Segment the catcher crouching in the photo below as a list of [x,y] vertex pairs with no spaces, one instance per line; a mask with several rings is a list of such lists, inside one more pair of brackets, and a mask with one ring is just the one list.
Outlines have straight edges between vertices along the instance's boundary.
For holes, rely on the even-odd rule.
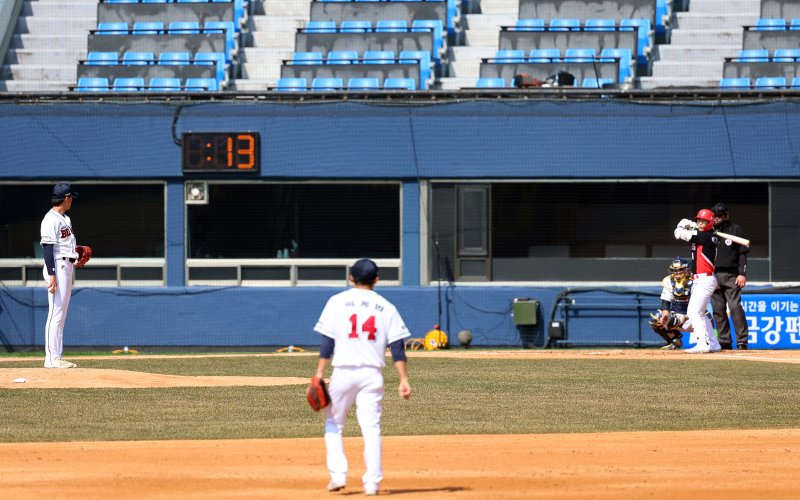
[[692,332],[693,328],[687,314],[687,309],[693,283],[689,261],[678,256],[669,266],[669,275],[662,280],[661,306],[659,311],[651,314],[650,327],[668,343],[661,348],[668,350],[680,349],[683,345],[682,338],[682,332]]

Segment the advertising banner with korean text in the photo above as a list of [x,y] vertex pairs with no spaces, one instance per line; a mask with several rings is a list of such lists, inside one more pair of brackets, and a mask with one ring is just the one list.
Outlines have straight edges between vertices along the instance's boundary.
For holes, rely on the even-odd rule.
[[[747,320],[749,332],[748,348],[753,349],[800,349],[800,295],[759,295],[742,295],[741,301]],[[735,331],[731,323],[731,336],[735,338]]]

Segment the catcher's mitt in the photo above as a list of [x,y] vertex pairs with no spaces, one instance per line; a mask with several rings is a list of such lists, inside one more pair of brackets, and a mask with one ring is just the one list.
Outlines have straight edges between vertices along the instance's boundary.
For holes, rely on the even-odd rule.
[[75,264],[78,268],[83,267],[91,258],[93,254],[91,247],[87,246],[77,246],[76,251],[78,255],[78,258]]
[[314,377],[311,381],[310,385],[307,390],[307,398],[310,405],[315,412],[329,405],[330,403],[330,397],[324,380],[320,378]]

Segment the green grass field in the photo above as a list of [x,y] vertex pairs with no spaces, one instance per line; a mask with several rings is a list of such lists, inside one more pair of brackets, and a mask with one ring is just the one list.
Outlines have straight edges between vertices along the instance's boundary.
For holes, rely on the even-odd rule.
[[[723,359],[647,360],[572,359],[516,360],[431,358],[411,358],[409,364],[413,393],[411,401],[401,401],[396,392],[396,377],[392,367],[386,368],[387,392],[383,429],[385,435],[444,434],[558,433],[709,429],[784,428],[800,426],[800,364],[765,363]],[[322,434],[321,416],[312,412],[305,400],[305,386],[117,389],[1,389],[0,442],[316,437]],[[72,357],[83,368],[109,368],[161,374],[232,376],[310,376],[316,364],[316,356],[173,358],[155,359],[84,359]],[[40,367],[40,359],[2,364],[0,368]],[[346,434],[358,436],[358,427],[353,417]]]

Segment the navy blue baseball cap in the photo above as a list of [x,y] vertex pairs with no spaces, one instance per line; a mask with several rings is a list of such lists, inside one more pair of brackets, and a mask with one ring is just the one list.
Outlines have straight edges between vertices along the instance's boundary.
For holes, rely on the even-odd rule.
[[372,283],[379,274],[379,268],[371,259],[360,259],[351,267],[350,272],[353,279],[356,283]]
[[78,193],[74,191],[69,183],[59,183],[54,186],[52,194],[53,198],[65,198],[66,196],[70,196],[73,198],[78,198]]

